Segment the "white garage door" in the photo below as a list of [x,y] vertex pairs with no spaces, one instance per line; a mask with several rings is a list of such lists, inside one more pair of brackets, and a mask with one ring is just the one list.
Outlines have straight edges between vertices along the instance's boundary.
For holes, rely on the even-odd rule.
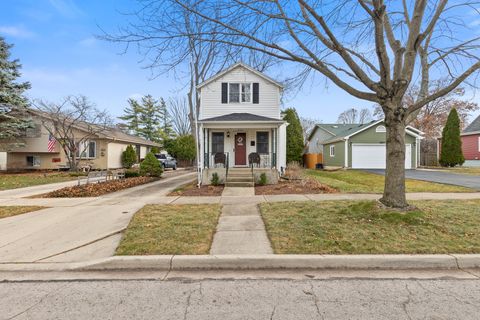
[[[352,144],[352,168],[361,169],[385,169],[386,165],[386,148],[385,144]],[[406,150],[405,169],[411,169],[411,162],[412,164],[411,155],[411,145],[407,143]]]

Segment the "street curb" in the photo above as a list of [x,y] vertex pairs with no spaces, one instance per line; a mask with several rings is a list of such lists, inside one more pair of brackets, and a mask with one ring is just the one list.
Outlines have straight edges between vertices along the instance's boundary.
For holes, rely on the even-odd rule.
[[475,269],[480,268],[480,254],[464,254],[450,255],[446,254],[430,255],[406,255],[402,254],[396,255],[285,255],[266,254],[262,255],[168,255],[146,256],[119,256],[79,263],[30,263],[0,264],[0,271],[115,271],[155,270],[170,271],[195,270],[261,270],[276,269],[293,270],[298,269],[327,270],[408,270],[435,269],[439,270],[452,269]]

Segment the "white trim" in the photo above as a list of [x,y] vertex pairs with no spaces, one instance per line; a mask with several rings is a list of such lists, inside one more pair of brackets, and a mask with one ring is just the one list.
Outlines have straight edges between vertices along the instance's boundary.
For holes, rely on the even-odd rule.
[[480,153],[480,135],[478,138],[478,150]]
[[[251,82],[227,82],[227,104],[233,104],[231,105],[242,104],[253,104],[253,83]],[[233,84],[238,84],[239,86],[239,90],[238,95],[239,93],[239,101],[237,102],[231,102],[230,99],[230,85],[232,85]],[[242,85],[245,85],[243,84],[248,84],[250,88],[250,100],[248,101],[242,101],[242,96],[243,92]]]
[[461,136],[474,135],[480,134],[480,131],[474,131],[472,132],[465,132],[461,133]]
[[242,67],[262,78],[272,83],[282,89],[284,88],[284,86],[278,82],[269,77],[262,73],[245,64],[241,62],[238,62],[223,71],[220,72],[205,81],[197,86],[196,88],[199,89],[208,84],[216,80],[231,71],[238,67]]
[[349,139],[347,137],[344,142],[345,155],[344,159],[345,158],[344,164],[345,168],[348,168],[349,161],[348,152],[348,144]]

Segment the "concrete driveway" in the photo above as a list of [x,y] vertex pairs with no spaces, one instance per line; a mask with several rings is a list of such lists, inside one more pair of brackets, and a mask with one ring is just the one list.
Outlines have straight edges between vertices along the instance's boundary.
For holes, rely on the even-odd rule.
[[[426,181],[447,184],[454,185],[471,188],[476,190],[480,190],[480,176],[453,173],[436,170],[428,170],[418,169],[416,170],[406,170],[406,178]],[[385,174],[385,170],[381,169],[370,169],[365,171],[383,175]]]
[[[80,202],[70,198],[71,203],[21,215],[0,219],[0,263],[15,262],[72,262],[89,260],[111,256],[116,248],[121,237],[121,232],[127,227],[130,220],[135,212],[153,199],[164,195],[171,190],[194,179],[196,173],[184,171],[156,182],[110,194],[102,197],[85,199]],[[18,199],[11,199],[9,205],[34,199]],[[41,199],[47,201],[44,205],[48,206],[48,199]]]

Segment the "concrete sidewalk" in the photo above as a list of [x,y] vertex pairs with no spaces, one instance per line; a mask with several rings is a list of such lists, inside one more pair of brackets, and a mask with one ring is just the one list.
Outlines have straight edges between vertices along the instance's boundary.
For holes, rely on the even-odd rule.
[[263,221],[260,215],[259,208],[254,204],[248,204],[244,205],[227,205],[223,206],[222,211],[210,251],[211,255],[232,254],[272,254],[273,252],[265,228]]

